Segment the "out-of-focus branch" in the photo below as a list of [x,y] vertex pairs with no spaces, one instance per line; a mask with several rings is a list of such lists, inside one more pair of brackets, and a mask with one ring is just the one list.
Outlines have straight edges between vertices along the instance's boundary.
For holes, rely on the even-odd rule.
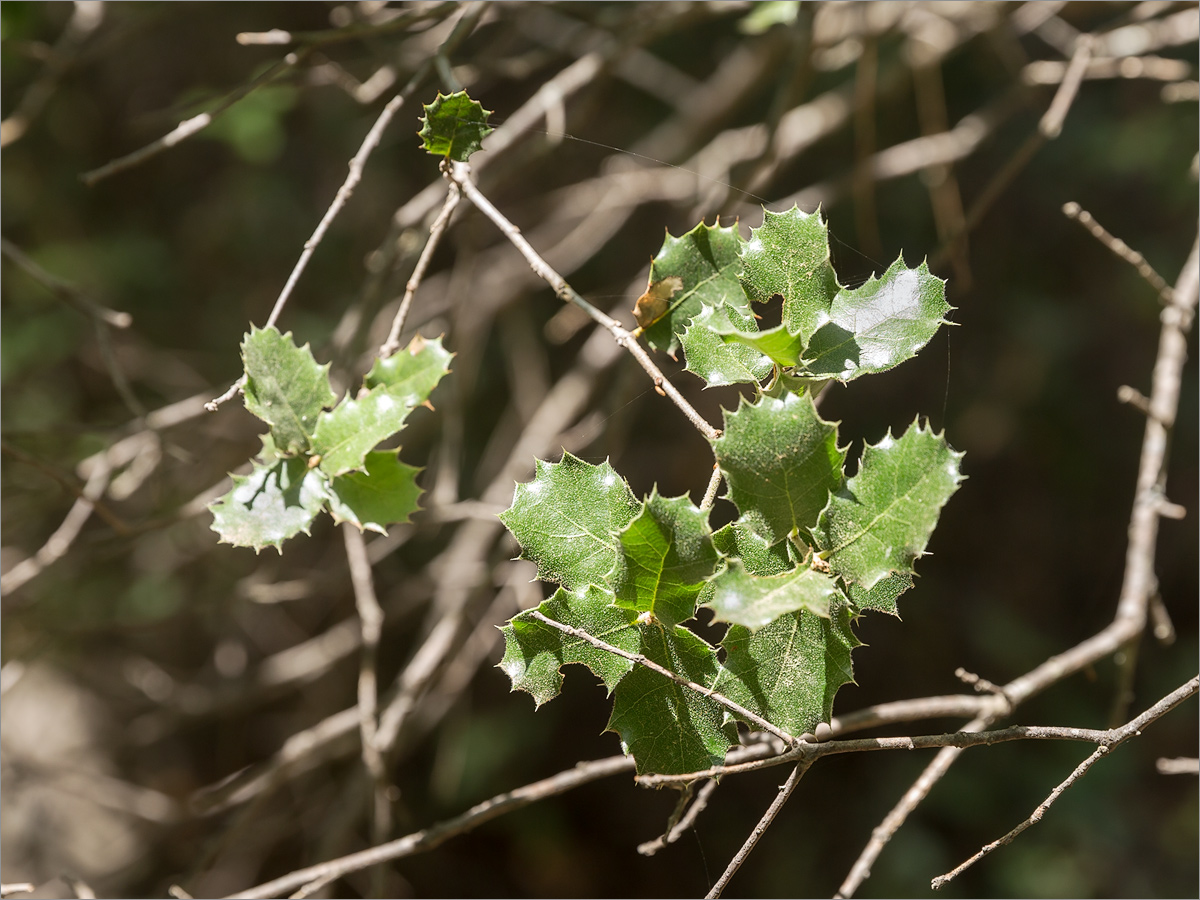
[[332,879],[382,863],[432,849],[452,837],[469,831],[499,816],[543,799],[563,793],[583,784],[633,769],[633,759],[623,756],[615,756],[606,759],[583,763],[549,778],[493,797],[458,816],[391,842],[334,860],[299,870],[232,896],[236,898],[269,898],[319,879]]
[[0,123],[0,148],[8,146],[21,138],[35,119],[39,116],[61,79],[70,68],[83,45],[103,20],[105,9],[103,2],[89,2],[85,0],[76,0],[72,14],[59,40],[50,53],[42,71],[26,91],[11,114]]

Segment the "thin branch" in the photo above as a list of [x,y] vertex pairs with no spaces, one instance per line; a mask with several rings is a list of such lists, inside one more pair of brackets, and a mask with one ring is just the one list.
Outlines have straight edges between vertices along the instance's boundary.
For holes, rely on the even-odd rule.
[[[27,465],[37,469],[56,481],[78,499],[85,499],[85,486],[80,484],[71,476],[49,465],[40,459],[24,452],[7,441],[0,438],[0,451]],[[98,498],[92,502],[94,510],[117,534],[124,536],[130,533],[130,527]]]
[[233,896],[237,898],[269,898],[325,877],[335,878],[385,862],[433,849],[448,839],[467,832],[499,816],[552,796],[564,793],[584,784],[634,769],[633,758],[618,756],[579,764],[554,776],[496,796],[453,818],[388,843],[296,871]]
[[679,804],[669,820],[667,829],[664,834],[652,841],[645,842],[637,847],[638,853],[644,856],[651,856],[678,840],[693,825],[698,816],[707,806],[712,794],[720,783],[714,779],[709,779],[703,783],[698,794],[693,799],[692,794],[693,784],[686,785],[681,795]]
[[[305,242],[303,250],[275,303],[264,327],[269,328],[275,325],[300,276],[331,223],[345,204],[361,179],[366,162],[381,140],[382,134],[411,91],[415,90],[419,83],[415,76],[412,81],[386,104],[367,134],[354,157],[350,161],[348,174],[310,238]],[[427,70],[423,68],[418,74],[423,76]]]
[[50,292],[58,299],[92,318],[118,329],[127,329],[132,323],[132,316],[127,312],[112,310],[97,303],[77,287],[42,268],[8,239],[0,237],[0,251],[27,274]]
[[0,593],[6,594],[19,588],[57,561],[69,550],[95,507],[95,503],[102,497],[109,483],[113,467],[106,465],[97,465],[93,470],[82,491],[61,524],[34,555],[18,563],[0,577]]
[[421,282],[453,212],[462,197],[459,185],[450,181],[447,196],[442,208],[431,226],[428,238],[411,276],[406,283],[405,293],[396,314],[387,338],[378,353],[380,358],[386,359],[399,350],[401,334],[415,293]]
[[1183,774],[1200,775],[1200,759],[1194,758],[1160,758],[1156,764],[1157,771],[1161,774],[1170,775]]
[[720,431],[707,422],[663,375],[634,336],[616,320],[596,308],[576,292],[534,249],[515,226],[481,193],[471,178],[469,165],[462,163],[453,163],[449,168],[449,177],[461,186],[468,199],[492,221],[523,255],[535,273],[549,284],[560,298],[577,306],[596,322],[608,330],[616,342],[633,356],[652,379],[656,390],[670,398],[700,432],[711,441],[720,436]]
[[27,89],[11,114],[0,123],[0,148],[8,146],[21,138],[44,108],[64,74],[69,70],[84,43],[102,22],[105,10],[104,4],[99,2],[82,2],[76,0],[73,11],[58,41],[51,51],[44,67],[35,80]]
[[[884,848],[909,815],[924,799],[957,759],[963,749],[955,747],[943,747],[915,782],[910,786],[901,799],[874,830],[871,838],[859,855],[837,892],[835,898],[851,897],[864,880],[870,876],[872,866]],[[989,719],[978,718],[967,724],[963,731],[980,731],[988,725]]]
[[774,735],[794,748],[800,741],[768,721],[712,689],[701,685],[674,673],[640,653],[631,653],[601,640],[584,631],[551,619],[535,609],[529,611],[530,616],[560,631],[587,642],[600,649],[641,665],[677,683],[709,698],[741,718]]
[[1200,677],[1195,677],[1157,702],[1148,710],[1123,726],[1108,732],[1109,737],[1062,782],[1051,793],[1031,814],[1028,818],[999,839],[989,844],[951,871],[932,880],[931,887],[936,891],[996,849],[1009,844],[1026,829],[1040,821],[1059,796],[1087,772],[1095,762],[1126,741],[1141,734],[1144,728],[1187,699],[1195,695],[1200,688]]
[[746,760],[689,773],[666,775],[657,773],[637,776],[636,783],[646,787],[661,787],[759,770],[795,762],[811,763],[828,756],[872,751],[908,751],[946,748],[965,749],[1023,740],[1077,741],[1104,745],[1113,741],[1119,729],[1090,729],[1060,726],[1010,726],[992,731],[974,731],[966,730],[950,733],[912,736],[868,738],[836,741],[803,741],[794,749],[765,758]]
[[718,465],[714,463],[713,472],[703,497],[699,508],[703,511],[707,511],[711,509],[715,500],[722,478],[722,474]]
[[1071,649],[1053,657],[1004,686],[1014,705],[1116,650],[1141,633],[1145,626],[1148,602],[1155,590],[1154,562],[1159,520],[1165,488],[1165,464],[1170,433],[1176,415],[1187,351],[1187,339],[1200,291],[1200,240],[1198,236],[1172,291],[1173,301],[1163,309],[1159,347],[1152,378],[1152,389],[1142,446],[1121,590],[1115,620],[1100,632]]
[[[1172,292],[1172,301],[1163,309],[1159,349],[1154,368],[1151,406],[1142,447],[1121,592],[1114,621],[1102,631],[1008,683],[993,700],[1002,700],[1010,709],[1062,679],[1123,647],[1144,631],[1149,601],[1155,588],[1154,561],[1158,522],[1165,483],[1165,463],[1168,440],[1178,405],[1182,370],[1186,357],[1186,333],[1190,328],[1200,292],[1200,236],[1197,237]],[[962,751],[948,747],[943,749],[876,831],[839,890],[839,897],[849,897],[869,874],[872,864],[891,836]],[[967,730],[980,730],[1006,711],[996,710],[980,717],[967,726]]]
[[386,768],[376,740],[378,707],[377,657],[384,616],[375,591],[371,567],[362,533],[349,521],[342,525],[347,558],[361,629],[361,651],[358,690],[359,729],[363,764],[371,778],[373,787],[373,829],[375,842],[382,842],[390,830],[390,804],[387,798],[389,785]]
[[762,836],[781,810],[810,765],[802,762],[795,767],[784,784],[780,787],[776,797],[764,815],[756,825],[744,844],[730,862],[725,870],[714,886],[706,895],[706,899],[720,897],[731,878],[736,873]]
[[375,37],[391,33],[428,19],[443,18],[458,8],[460,4],[454,0],[448,0],[432,6],[400,11],[395,17],[382,22],[371,22],[323,31],[306,31],[290,32],[283,29],[274,29],[264,32],[241,32],[236,35],[237,42],[243,46],[260,45],[283,45],[291,43],[299,43],[316,47],[327,46],[347,41]]
[[221,405],[230,400],[242,390],[246,383],[246,377],[244,374],[236,380],[219,396],[208,401],[204,404],[204,408],[210,412],[215,412]]
[[1165,302],[1170,302],[1172,296],[1170,287],[1146,260],[1143,255],[1129,247],[1125,242],[1115,237],[1096,221],[1092,214],[1074,201],[1064,204],[1062,211],[1067,217],[1078,222],[1095,238],[1112,253],[1132,265],[1141,277],[1151,285]]
[[1084,72],[1093,50],[1094,40],[1090,35],[1082,35],[1077,39],[1071,61],[1051,104],[1040,120],[1038,127],[995,175],[972,205],[960,232],[944,243],[930,263],[935,268],[948,256],[958,252],[958,245],[979,223],[1012,181],[1046,142],[1059,137],[1066,116],[1078,93]]
[[184,121],[166,135],[135,151],[81,175],[81,180],[89,187],[110,176],[135,167],[183,141],[207,127],[213,121],[236,103],[257,89],[276,80],[298,65],[307,53],[308,49],[301,49],[276,62],[259,76],[230,92],[209,112],[205,112]]

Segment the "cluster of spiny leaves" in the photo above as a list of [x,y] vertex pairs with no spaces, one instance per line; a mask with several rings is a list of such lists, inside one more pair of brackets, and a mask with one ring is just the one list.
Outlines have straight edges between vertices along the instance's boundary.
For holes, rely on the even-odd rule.
[[[830,262],[827,228],[819,214],[765,212],[765,222],[744,241],[735,228],[700,225],[679,239],[668,235],[652,265],[650,287],[635,313],[651,347],[672,354],[682,345],[688,369],[711,385],[753,384],[753,402],[742,397],[711,447],[739,518],[713,533],[708,515],[685,497],[637,497],[608,463],[592,465],[565,453],[560,463],[538,462],[535,480],[517,487],[512,507],[500,516],[544,581],[560,585],[536,612],[629,653],[643,655],[689,681],[721,694],[794,736],[809,732],[831,716],[835,692],[852,679],[853,619],[865,609],[896,614],[896,597],[913,585],[913,564],[924,551],[942,508],[960,483],[959,454],[920,422],[865,449],[854,477],[845,477],[846,449],[838,446],[836,424],[820,419],[811,394],[819,385],[884,371],[915,355],[940,327],[948,310],[943,281],[898,259],[881,277],[852,290],[840,286]],[[640,772],[683,773],[718,765],[737,738],[737,721],[724,704],[524,612],[503,627],[507,647],[501,664],[515,688],[528,691],[539,705],[558,695],[564,664],[583,663],[603,681],[615,703],[607,729],[617,732]],[[685,626],[704,607],[729,627],[717,649]],[[775,329],[759,330],[754,307],[781,295],[783,320]]]
[[270,426],[249,475],[233,475],[233,488],[211,506],[214,517],[213,528],[224,542],[259,550],[267,546],[281,547],[283,541],[308,530],[316,516],[326,508],[336,521],[383,533],[388,525],[405,520],[417,508],[420,490],[414,481],[419,469],[400,462],[397,449],[376,450],[377,445],[399,433],[412,410],[423,404],[448,369],[451,354],[442,347],[440,339],[429,342],[418,336],[407,347],[388,358],[376,360],[356,397],[344,396],[339,403],[328,378],[329,365],[317,365],[308,345],[297,348],[290,333],[281,335],[274,327],[252,329],[241,345],[245,379],[242,391],[247,409]]
[[[337,400],[328,381],[328,365],[318,366],[307,344],[301,348],[272,326],[261,330],[253,327],[242,343],[245,407],[271,426],[249,476],[233,475],[233,489],[212,505],[213,526],[224,542],[257,550],[271,545],[280,551],[283,541],[308,530],[316,516],[325,509],[337,520],[385,534],[387,525],[406,520],[418,507],[420,489],[414,480],[420,470],[398,460],[398,450],[373,449],[399,432],[411,410],[423,404],[448,369],[450,355],[437,340],[430,342],[416,336],[407,349],[374,363],[357,397]],[[492,129],[485,123],[489,113],[461,91],[426,104],[419,135],[428,153],[450,160],[465,161]]]

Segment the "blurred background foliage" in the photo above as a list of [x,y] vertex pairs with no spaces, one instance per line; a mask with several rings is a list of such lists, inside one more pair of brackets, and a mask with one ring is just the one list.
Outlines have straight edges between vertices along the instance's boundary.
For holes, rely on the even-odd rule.
[[[592,302],[628,313],[666,228],[678,236],[704,218],[757,226],[761,210],[823,204],[842,281],[856,284],[902,253],[947,278],[954,322],[912,363],[830,393],[821,409],[857,447],[926,414],[965,455],[966,484],[947,508],[900,621],[872,615],[861,623],[855,684],[839,693],[835,713],[883,701],[960,691],[957,666],[1001,684],[1104,627],[1116,609],[1143,419],[1115,398],[1122,383],[1148,392],[1161,307],[1153,289],[1060,211],[1076,200],[1173,283],[1197,231],[1197,7],[1190,3],[502,3],[483,10],[444,3],[5,3],[0,8],[3,135],[2,226],[5,241],[91,301],[131,315],[130,328],[102,329],[5,255],[2,299],[3,571],[38,553],[104,458],[116,465],[106,497],[65,554],[3,598],[3,880],[36,882],[40,896],[70,895],[63,874],[83,878],[102,896],[166,896],[170,884],[212,897],[369,844],[369,787],[354,745],[247,802],[197,813],[215,783],[270,758],[293,735],[355,704],[357,631],[342,539],[326,521],[275,556],[218,546],[205,505],[257,448],[257,424],[235,400],[211,415],[197,408],[239,376],[238,344],[251,322],[262,323],[380,108],[435,52],[462,14],[480,15],[476,29],[424,78],[383,136],[352,199],[320,244],[280,322],[333,368],[337,388],[354,387],[386,331],[444,187],[415,135],[421,103],[461,85],[505,122],[567,67],[594,53],[597,66],[504,150],[478,155],[481,187]],[[591,353],[587,402],[540,452],[611,460],[637,491],[702,494],[712,460],[704,443],[631,362],[599,347],[480,215],[463,204],[415,304],[409,330],[445,335],[455,369],[405,434],[404,460],[425,466],[426,512],[371,544],[385,623],[380,685],[390,685],[438,620],[453,542],[495,509],[478,501],[496,478],[523,478],[504,463],[551,386]],[[660,834],[675,799],[615,777],[529,807],[386,869],[386,896],[688,896],[704,894],[771,800],[781,776],[775,771],[727,779],[689,836],[649,859],[634,848]],[[602,691],[581,671],[569,670],[563,697],[539,711],[500,674],[497,623],[539,597],[508,538],[487,530],[464,608],[460,660],[424,695],[392,758],[397,836],[448,817],[494,794],[619,751]],[[943,890],[950,896],[1196,896],[1197,781],[1155,772],[1156,758],[1196,755],[1196,703],[1187,704],[1093,769],[1038,826]],[[878,859],[862,896],[924,896],[930,880],[1021,821],[1086,754],[1082,746],[1032,743],[967,752]],[[870,754],[829,759],[810,773],[731,887],[740,896],[828,896],[928,757]],[[1168,484],[1189,517],[1162,523],[1157,574],[1177,639],[1140,646],[1132,707],[1136,713],[1195,673],[1197,654],[1197,383],[1194,351],[1187,367]],[[946,238],[1035,131],[1057,85],[1032,83],[1066,59],[1081,32],[1100,34],[1097,58],[1135,57],[1143,68],[1085,80],[1061,132],[1019,169],[956,252]],[[1036,698],[1016,715],[1021,724],[1107,726],[1119,685],[1108,661]],[[88,187],[80,176],[155,140],[262,75],[269,80],[179,145]],[[663,362],[710,421],[737,401]],[[949,129],[972,138],[940,167],[914,139]],[[284,46],[238,43],[239,33],[316,33]],[[145,432],[143,414],[183,402],[180,420]],[[370,878],[337,881],[325,895],[365,896]],[[918,734],[958,727],[947,720],[893,730]]]

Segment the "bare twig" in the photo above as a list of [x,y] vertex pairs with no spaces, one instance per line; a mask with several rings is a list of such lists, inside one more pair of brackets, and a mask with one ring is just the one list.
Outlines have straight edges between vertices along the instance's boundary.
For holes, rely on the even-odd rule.
[[6,594],[24,585],[62,557],[74,542],[95,507],[94,503],[101,498],[108,486],[112,468],[106,465],[98,465],[93,470],[82,491],[61,524],[34,555],[17,564],[0,577],[0,592]]
[[633,769],[635,762],[630,758],[621,755],[591,762],[583,763],[544,780],[496,796],[453,818],[394,841],[337,859],[296,871],[233,896],[237,898],[269,898],[320,878],[337,877],[381,863],[433,849],[451,837],[465,833],[499,816],[552,796],[564,793],[583,784]]
[[1090,212],[1084,209],[1074,201],[1064,204],[1062,211],[1069,218],[1079,222],[1090,234],[1115,255],[1132,265],[1141,277],[1151,285],[1165,302],[1171,301],[1171,288],[1146,260],[1143,255],[1129,247],[1125,242],[1113,236],[1097,222]]
[[257,89],[276,80],[298,65],[307,53],[308,49],[301,49],[278,61],[257,77],[230,92],[209,112],[201,113],[180,123],[172,131],[138,150],[82,174],[79,178],[89,187],[110,176],[135,167],[183,141],[207,127],[213,121],[236,103]]
[[1112,740],[1116,730],[1089,729],[1058,726],[1011,726],[989,732],[965,730],[950,733],[897,737],[865,738],[849,740],[803,741],[794,749],[764,757],[760,754],[751,754],[760,758],[739,757],[738,761],[690,773],[674,774],[649,774],[637,776],[637,783],[646,787],[658,787],[691,783],[695,781],[760,770],[799,761],[809,763],[828,756],[850,753],[881,751],[906,751],[947,748],[960,750],[1022,740],[1063,740],[1104,744]]
[[126,329],[132,324],[132,316],[126,312],[113,310],[98,304],[76,286],[43,269],[15,245],[6,238],[0,238],[0,252],[60,300],[88,316],[115,328]]
[[778,737],[790,746],[797,746],[799,740],[761,717],[712,689],[701,685],[670,671],[656,662],[639,653],[631,653],[601,640],[584,631],[546,617],[536,609],[528,613],[534,618],[558,630],[591,644],[596,647],[645,667],[693,691],[709,698],[732,712],[739,717]]
[[306,241],[302,252],[273,307],[264,327],[269,328],[275,324],[294,287],[331,223],[350,197],[361,178],[367,160],[378,145],[384,131],[396,113],[406,100],[406,95],[417,88],[420,82],[415,79],[404,90],[393,97],[385,106],[368,132],[356,154],[350,161],[347,176],[310,238]]
[[353,524],[346,522],[342,527],[357,610],[361,626],[362,644],[358,684],[359,729],[363,764],[371,778],[373,787],[373,834],[376,843],[382,842],[390,830],[390,804],[388,800],[389,785],[386,768],[376,740],[378,705],[377,655],[383,624],[384,614],[376,596],[370,563],[362,533]]
[[[903,824],[909,815],[924,799],[958,757],[963,749],[956,747],[943,747],[914,783],[908,789],[902,798],[874,830],[871,839],[861,852],[835,895],[836,899],[851,897],[864,880],[869,877],[874,862],[895,833]],[[979,731],[986,727],[990,719],[978,718],[967,724],[963,731]]]
[[677,840],[692,826],[699,815],[707,806],[708,802],[719,783],[714,779],[709,779],[703,783],[697,795],[693,799],[692,792],[694,785],[690,783],[685,786],[678,805],[669,820],[667,828],[662,836],[639,845],[637,849],[638,853],[645,856],[651,856]]
[[[1130,522],[1125,571],[1115,619],[1105,629],[1008,683],[994,699],[1003,700],[1007,709],[999,708],[973,721],[966,730],[979,730],[1042,690],[1128,644],[1144,630],[1149,602],[1156,583],[1154,572],[1155,544],[1165,482],[1165,463],[1168,440],[1178,405],[1182,369],[1186,356],[1186,333],[1191,325],[1200,289],[1200,237],[1195,241],[1172,292],[1172,301],[1163,309],[1159,349],[1153,373],[1153,387],[1139,467],[1134,505]],[[869,874],[871,866],[890,837],[956,759],[960,749],[944,748],[876,831],[839,890],[839,897],[849,897]]]
[[[85,486],[81,485],[71,476],[49,465],[42,460],[27,453],[12,445],[8,441],[0,439],[0,451],[27,465],[34,467],[56,481],[78,499],[85,499]],[[126,535],[130,530],[129,526],[108,508],[98,497],[92,502],[94,510],[117,534]]]
[[448,0],[441,3],[400,11],[392,17],[385,20],[356,24],[345,27],[321,31],[305,31],[291,32],[278,28],[263,32],[239,32],[236,37],[237,42],[245,46],[260,45],[283,45],[291,43],[299,43],[316,47],[327,46],[347,41],[375,37],[402,30],[421,21],[434,18],[444,18],[461,6],[456,0]]
[[69,70],[84,43],[102,22],[104,15],[104,4],[99,2],[82,2],[76,0],[73,11],[58,41],[50,53],[43,69],[22,96],[12,113],[0,123],[0,147],[6,147],[21,138],[44,108],[64,74]]
[[948,873],[932,880],[931,887],[936,890],[942,887],[992,851],[1011,842],[1026,829],[1040,821],[1049,808],[1065,790],[1086,773],[1094,763],[1121,744],[1133,737],[1140,735],[1146,726],[1158,719],[1185,700],[1195,695],[1200,688],[1200,677],[1195,677],[1160,700],[1143,713],[1121,727],[1110,730],[1099,747],[1073,771],[1069,777],[1056,787],[1028,818],[998,840],[987,845],[970,858]]
[[720,897],[731,878],[736,873],[762,836],[781,810],[810,765],[803,762],[796,765],[786,781],[779,789],[777,796],[713,887],[706,895],[706,899]]
[[20,893],[30,893],[36,890],[36,886],[32,883],[9,883],[7,884],[0,884],[0,897],[8,897]]
[[445,203],[430,228],[429,237],[413,271],[406,284],[405,293],[398,309],[387,338],[378,353],[380,358],[388,358],[400,348],[400,338],[414,294],[421,282],[453,212],[461,199],[461,191],[456,183],[450,182]]
[[1012,181],[1046,142],[1059,137],[1066,116],[1078,93],[1084,72],[1092,53],[1094,41],[1090,35],[1081,35],[1076,42],[1069,66],[1049,107],[1040,120],[1038,127],[995,175],[971,206],[960,232],[944,243],[930,264],[935,267],[948,256],[958,252],[957,244],[975,228]]
[[714,463],[713,472],[703,497],[699,508],[704,511],[711,509],[716,498],[717,490],[719,489],[722,478],[722,474],[719,467]]
[[699,431],[711,441],[720,436],[720,431],[707,422],[663,375],[633,335],[612,317],[600,311],[576,292],[534,249],[515,226],[481,193],[471,178],[469,165],[462,163],[453,163],[449,170],[449,177],[461,186],[468,199],[490,219],[522,254],[535,272],[553,288],[560,298],[577,306],[610,332],[617,344],[625,348],[633,356],[652,379],[656,389],[671,399]]
[[1157,771],[1161,774],[1173,775],[1178,774],[1186,774],[1195,775],[1200,774],[1200,759],[1194,758],[1160,758],[1156,764]]

